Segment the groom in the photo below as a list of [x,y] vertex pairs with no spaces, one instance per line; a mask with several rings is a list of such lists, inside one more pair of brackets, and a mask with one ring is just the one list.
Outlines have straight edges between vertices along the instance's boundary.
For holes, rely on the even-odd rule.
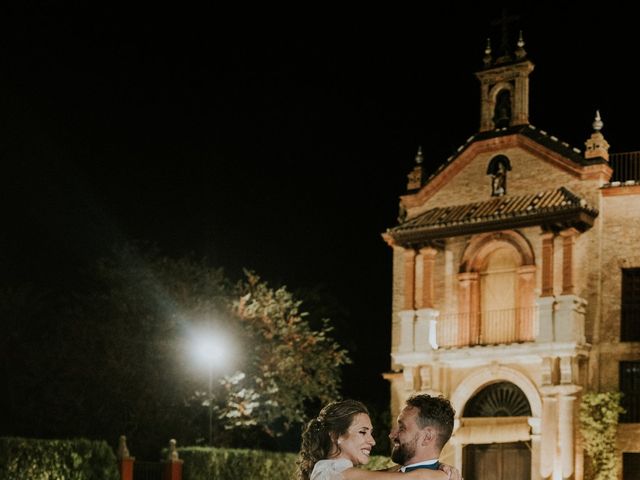
[[391,460],[402,466],[399,471],[406,472],[421,468],[438,469],[439,465],[438,458],[443,447],[451,436],[453,428],[455,412],[449,401],[443,397],[435,397],[425,394],[416,394],[407,399],[404,407],[397,418],[397,423],[389,435],[393,445]]

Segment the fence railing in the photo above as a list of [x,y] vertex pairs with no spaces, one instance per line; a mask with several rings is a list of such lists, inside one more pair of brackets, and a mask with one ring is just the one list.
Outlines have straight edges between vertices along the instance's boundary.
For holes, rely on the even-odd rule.
[[640,181],[640,151],[633,151],[635,152],[613,153],[609,154],[609,163],[613,170],[613,172],[610,182],[623,182],[631,180]]
[[134,465],[133,472],[133,478],[136,480],[162,480],[163,466],[162,462],[138,461],[136,460]]
[[537,329],[537,307],[526,307],[524,308],[517,308],[441,315],[438,323],[437,336],[439,345],[443,347],[455,347],[471,345],[484,345],[523,342],[534,340]]

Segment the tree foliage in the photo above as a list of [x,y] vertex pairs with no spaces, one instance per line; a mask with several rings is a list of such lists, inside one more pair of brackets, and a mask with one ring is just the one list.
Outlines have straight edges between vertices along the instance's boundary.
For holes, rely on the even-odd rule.
[[273,289],[252,272],[246,272],[246,279],[236,286],[232,311],[241,328],[251,355],[246,356],[240,371],[223,379],[225,388],[220,417],[224,419],[228,428],[259,425],[270,435],[278,435],[278,429],[288,429],[292,423],[305,421],[305,407],[309,401],[316,400],[325,403],[338,397],[339,377],[338,367],[348,362],[347,354],[330,336],[331,328],[327,319],[323,320],[319,328],[314,329],[305,318],[307,314],[301,310],[302,302],[298,300],[284,287]]
[[71,294],[65,292],[52,304],[36,309],[17,308],[30,303],[6,290],[1,307],[12,327],[12,336],[3,355],[6,382],[12,393],[9,406],[22,414],[1,427],[4,434],[47,437],[80,436],[105,439],[115,444],[120,434],[127,434],[131,454],[147,458],[166,444],[169,438],[176,438],[181,446],[207,439],[208,421],[208,371],[193,362],[191,340],[203,329],[227,332],[236,346],[235,360],[215,376],[215,443],[240,446],[248,431],[253,444],[259,443],[256,435],[278,437],[303,419],[306,406],[338,396],[340,366],[348,361],[346,352],[331,338],[328,320],[314,326],[307,321],[300,302],[285,287],[273,288],[249,271],[241,282],[230,282],[220,269],[211,268],[205,261],[188,258],[174,259],[128,247],[97,263],[96,268],[79,277],[78,288]]
[[624,411],[620,405],[621,394],[617,392],[587,392],[582,396],[580,408],[580,421],[584,447],[590,459],[592,480],[616,480],[618,476],[618,465],[616,451],[616,437],[619,414]]

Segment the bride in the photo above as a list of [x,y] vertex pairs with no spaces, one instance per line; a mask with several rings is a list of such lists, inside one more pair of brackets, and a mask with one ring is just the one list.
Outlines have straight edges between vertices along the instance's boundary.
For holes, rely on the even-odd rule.
[[372,448],[375,444],[372,434],[373,429],[366,405],[352,399],[330,403],[323,408],[317,418],[313,419],[307,424],[302,436],[302,442],[298,460],[297,480],[436,480],[461,480],[459,472],[451,466],[440,464],[439,470],[419,469],[406,473],[395,471],[370,471],[354,467],[368,463]]

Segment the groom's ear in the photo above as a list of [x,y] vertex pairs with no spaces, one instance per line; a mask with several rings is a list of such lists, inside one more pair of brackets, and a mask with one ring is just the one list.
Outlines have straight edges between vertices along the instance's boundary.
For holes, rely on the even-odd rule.
[[433,427],[426,427],[424,430],[423,445],[430,444],[435,438],[437,433]]

